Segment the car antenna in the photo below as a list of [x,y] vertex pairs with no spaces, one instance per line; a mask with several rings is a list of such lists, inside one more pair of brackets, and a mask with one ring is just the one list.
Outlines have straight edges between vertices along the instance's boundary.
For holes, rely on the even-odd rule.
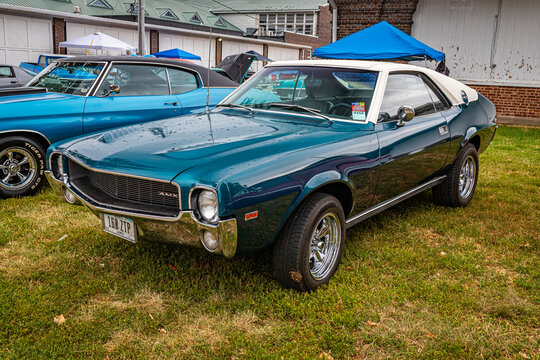
[[211,59],[212,39],[212,32],[213,28],[214,27],[210,26],[209,46],[208,68],[207,81],[207,85],[206,104],[206,110],[205,108],[206,113],[209,113],[210,109],[209,108],[209,99],[210,79],[210,72],[211,70],[210,65]]

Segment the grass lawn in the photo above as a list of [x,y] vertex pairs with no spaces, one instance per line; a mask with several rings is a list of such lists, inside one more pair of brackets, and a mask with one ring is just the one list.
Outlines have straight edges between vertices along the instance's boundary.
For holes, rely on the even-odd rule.
[[[34,197],[0,201],[0,359],[74,358],[87,359],[195,359],[208,358],[241,359],[265,358],[290,359],[485,359],[540,359],[540,353],[540,128],[500,127],[493,143],[480,158],[480,174],[475,196],[469,207],[461,209],[442,208],[431,204],[431,192],[423,193],[349,230],[341,266],[329,285],[314,293],[304,294],[282,289],[273,278],[270,255],[228,260],[199,250],[146,242],[135,245],[102,232],[99,220],[82,207],[72,207],[60,201],[47,187]],[[52,320],[61,313],[66,321],[58,325]]]

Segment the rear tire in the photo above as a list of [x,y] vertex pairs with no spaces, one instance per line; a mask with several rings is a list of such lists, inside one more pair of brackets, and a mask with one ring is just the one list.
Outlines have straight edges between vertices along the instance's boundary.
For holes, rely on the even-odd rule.
[[316,193],[299,207],[290,217],[276,242],[273,252],[273,261],[275,274],[278,280],[283,286],[301,291],[311,291],[327,283],[337,269],[343,252],[345,236],[345,219],[342,206],[338,199],[330,195],[322,193]]
[[435,203],[446,206],[455,207],[462,207],[467,206],[473,197],[477,182],[479,165],[478,154],[476,148],[473,144],[467,144],[458,155],[457,159],[450,169],[444,182],[434,187],[433,188],[433,199]]
[[46,168],[45,156],[45,151],[41,145],[32,139],[18,136],[12,136],[0,139],[0,197],[13,197],[30,195],[38,191],[45,181],[44,173]]

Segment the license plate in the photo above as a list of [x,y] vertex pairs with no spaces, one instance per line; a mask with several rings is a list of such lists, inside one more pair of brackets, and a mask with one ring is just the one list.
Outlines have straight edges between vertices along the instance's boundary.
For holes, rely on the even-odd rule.
[[125,217],[107,214],[103,214],[102,220],[103,224],[103,229],[104,231],[129,241],[135,243],[136,241],[136,226],[132,220]]

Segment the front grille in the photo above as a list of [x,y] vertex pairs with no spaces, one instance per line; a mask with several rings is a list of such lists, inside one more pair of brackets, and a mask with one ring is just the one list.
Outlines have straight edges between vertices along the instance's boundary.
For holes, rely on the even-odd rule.
[[94,171],[88,169],[71,160],[68,161],[69,170],[69,182],[84,194],[100,203],[127,210],[139,210],[166,215],[177,213],[180,209],[179,201],[180,195],[177,187],[169,183],[153,180],[143,179]]

